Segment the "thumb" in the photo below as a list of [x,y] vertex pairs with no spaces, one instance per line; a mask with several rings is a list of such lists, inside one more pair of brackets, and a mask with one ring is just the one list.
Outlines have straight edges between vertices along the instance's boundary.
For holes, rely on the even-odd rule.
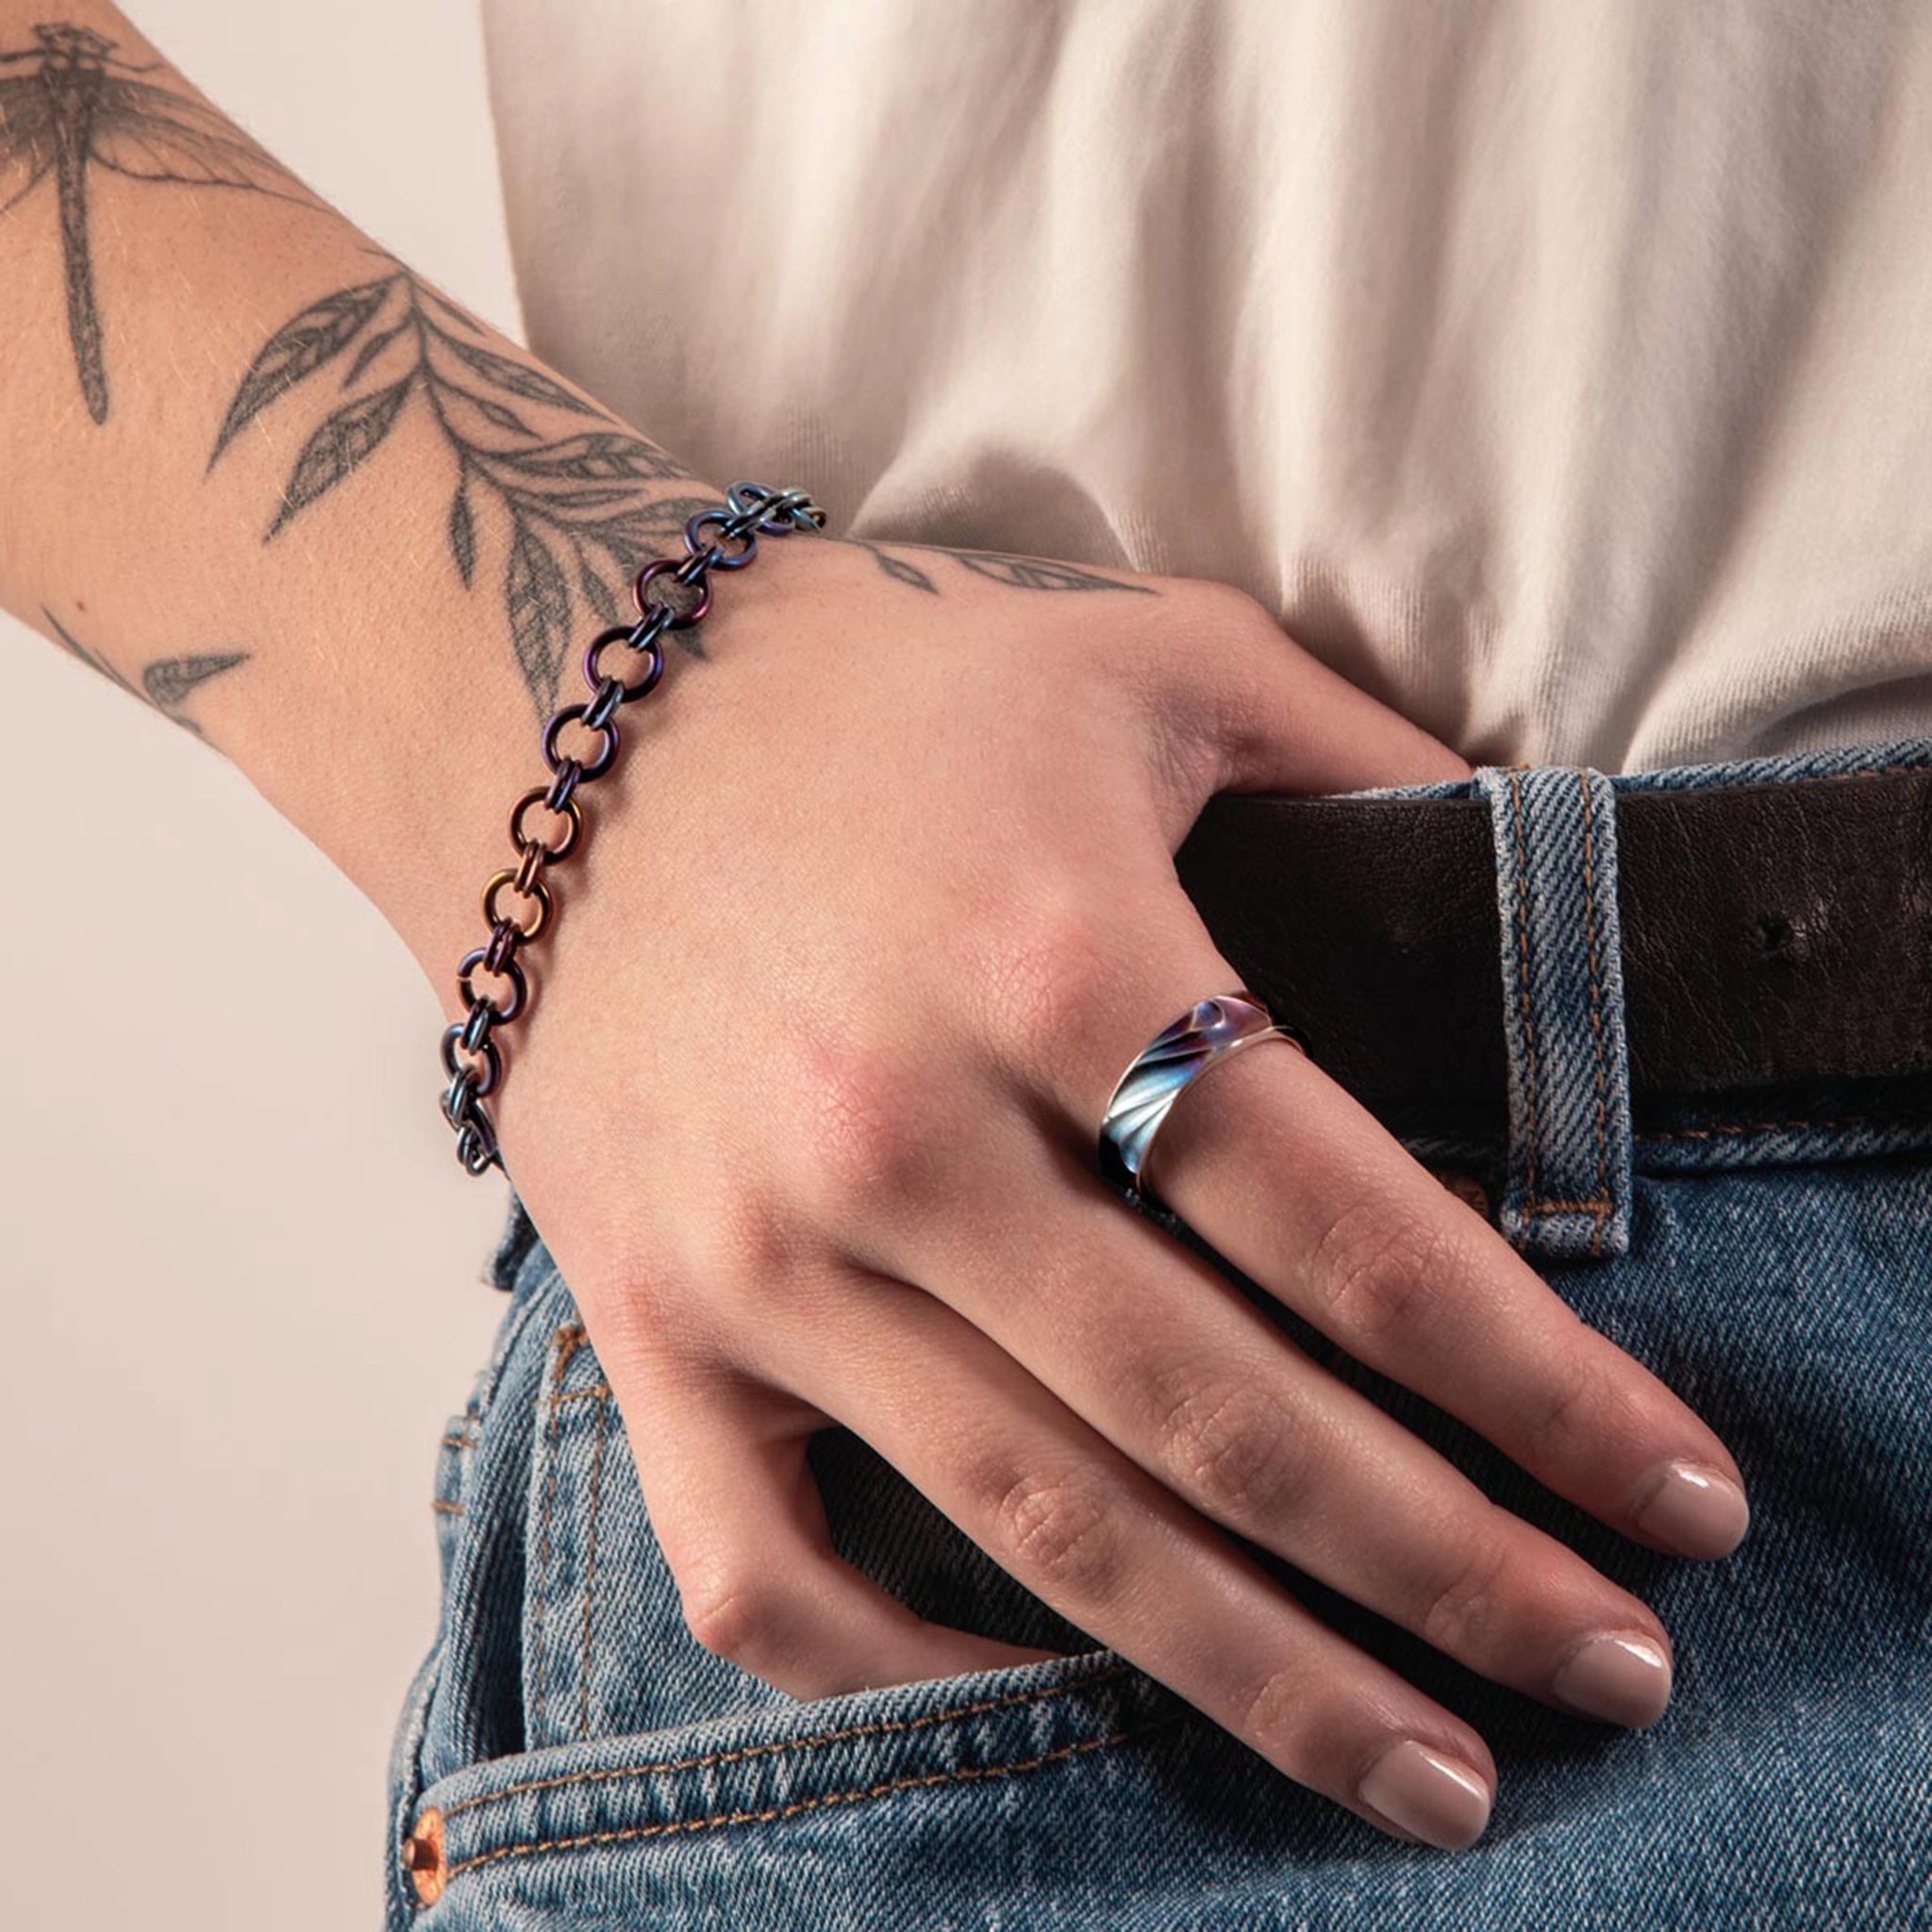
[[1271,624],[1268,636],[1257,637],[1239,699],[1228,708],[1219,791],[1316,792],[1468,778],[1474,767],[1450,746],[1325,665]]

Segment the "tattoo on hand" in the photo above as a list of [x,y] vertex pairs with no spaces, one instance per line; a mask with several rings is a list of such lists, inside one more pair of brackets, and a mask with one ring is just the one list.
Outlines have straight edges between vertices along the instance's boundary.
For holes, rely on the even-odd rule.
[[50,172],[55,177],[66,290],[68,330],[83,395],[94,423],[105,423],[109,405],[101,321],[94,288],[88,207],[89,172],[94,166],[139,180],[239,188],[295,200],[314,200],[296,178],[218,113],[176,90],[134,77],[156,70],[161,63],[132,63],[115,58],[116,42],[92,29],[70,24],[37,24],[35,47],[0,52],[0,69],[21,68],[0,78],[0,214],[23,201]]
[[848,537],[840,540],[871,552],[884,574],[894,581],[938,595],[940,588],[929,574],[892,552],[912,549],[947,557],[964,569],[1010,588],[1045,591],[1121,591],[1142,594],[1156,594],[1150,586],[1133,584],[1064,561],[923,543],[896,542],[889,548],[877,541]]
[[210,652],[163,658],[145,666],[139,688],[101,656],[85,645],[43,605],[41,613],[59,642],[74,656],[95,670],[113,684],[146,702],[197,737],[207,737],[201,726],[182,708],[202,684],[245,661],[251,654],[245,651]]

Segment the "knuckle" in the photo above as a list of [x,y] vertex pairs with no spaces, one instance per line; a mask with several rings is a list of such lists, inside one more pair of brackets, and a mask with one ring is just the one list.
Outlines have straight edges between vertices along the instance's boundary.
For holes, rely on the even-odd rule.
[[878,1052],[848,1044],[817,1059],[806,1085],[798,1146],[815,1200],[829,1213],[841,1217],[886,1203],[924,1201],[933,1195],[941,1174],[941,1150],[929,1074]]
[[1324,1781],[1331,1735],[1340,1728],[1333,1714],[1340,1688],[1332,1673],[1321,1679],[1307,1658],[1270,1671],[1244,1692],[1238,1706],[1237,1733],[1297,1782],[1319,1789]]
[[1452,1656],[1464,1657],[1492,1652],[1503,1590],[1511,1566],[1511,1551],[1503,1537],[1491,1533],[1463,1541],[1441,1579],[1428,1590],[1417,1631],[1427,1642]]
[[1617,1402],[1603,1367],[1580,1352],[1557,1371],[1545,1399],[1537,1405],[1524,1426],[1526,1456],[1541,1467],[1568,1466],[1602,1455],[1611,1431],[1607,1424]]
[[1257,597],[1240,587],[1223,579],[1206,578],[1189,580],[1189,598],[1191,615],[1204,631],[1239,626],[1263,625],[1278,634],[1279,625]]
[[681,1592],[683,1614],[691,1637],[706,1651],[747,1669],[768,1650],[780,1621],[780,1607],[770,1581],[750,1571],[723,1573],[706,1579],[700,1587]]
[[1187,1494],[1211,1514],[1239,1521],[1274,1520],[1291,1511],[1307,1493],[1314,1472],[1307,1426],[1278,1395],[1255,1380],[1236,1376],[1186,1376],[1166,1395],[1158,1430],[1163,1465]]
[[802,1241],[792,1215],[765,1189],[733,1185],[708,1195],[684,1233],[681,1244],[683,1272],[702,1288],[703,1294],[724,1305],[743,1296],[755,1297],[798,1273]]
[[1029,1067],[1065,1065],[1070,1049],[1091,1038],[1097,1018],[1114,1011],[1121,967],[1116,947],[1082,906],[1056,895],[1009,921],[1001,938],[987,949],[988,1014],[999,1037],[1015,1046]]
[[1345,1324],[1353,1334],[1375,1340],[1415,1328],[1426,1320],[1447,1286],[1455,1245],[1439,1226],[1383,1199],[1370,1198],[1352,1205],[1327,1224],[1310,1257],[1310,1286],[1326,1314]]
[[997,1542],[1007,1568],[1023,1580],[1081,1602],[1104,1601],[1113,1596],[1120,1579],[1122,1548],[1114,1500],[1093,1477],[1074,1473],[1032,1472],[1009,1482],[998,1497],[993,1513]]

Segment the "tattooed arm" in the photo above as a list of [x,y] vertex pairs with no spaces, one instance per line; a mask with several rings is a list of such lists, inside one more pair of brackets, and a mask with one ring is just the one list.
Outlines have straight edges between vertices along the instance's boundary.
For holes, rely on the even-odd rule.
[[425,946],[413,914],[433,896],[445,865],[480,879],[501,827],[504,787],[530,770],[535,721],[555,704],[568,651],[616,611],[630,575],[714,489],[375,245],[205,100],[116,8],[78,5],[64,18],[0,0],[0,604],[228,756]]
[[[361,235],[193,90],[116,8],[80,5],[58,22],[15,0],[0,1],[0,602],[109,678],[215,744],[367,889],[423,954],[463,934],[468,915],[451,884],[495,869],[506,784],[530,771],[535,736],[594,628],[616,620],[637,567],[676,543],[684,519],[723,493]],[[1023,590],[1137,590],[1122,579],[1048,560],[858,545],[891,580],[937,597],[946,570]]]

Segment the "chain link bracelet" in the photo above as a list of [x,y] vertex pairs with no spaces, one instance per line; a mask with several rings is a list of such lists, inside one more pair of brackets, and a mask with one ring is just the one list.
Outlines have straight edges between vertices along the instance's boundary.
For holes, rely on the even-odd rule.
[[[653,559],[639,571],[632,590],[640,620],[602,630],[588,644],[581,667],[591,699],[557,709],[542,732],[541,748],[553,779],[525,792],[512,808],[508,823],[519,863],[491,874],[481,900],[490,939],[462,957],[457,977],[467,1018],[450,1024],[441,1037],[441,1060],[448,1081],[441,1107],[455,1133],[458,1159],[472,1176],[504,1164],[485,1100],[497,1090],[505,1072],[501,1048],[493,1033],[520,1018],[530,1001],[529,983],[516,954],[549,927],[555,905],[543,879],[546,867],[563,861],[579,844],[584,824],[578,791],[610,770],[619,747],[616,711],[653,690],[664,672],[663,636],[696,626],[710,609],[709,572],[741,569],[757,556],[758,538],[823,528],[827,517],[803,489],[770,490],[751,481],[733,483],[723,507],[697,511],[684,525],[685,557]],[[598,736],[598,750],[589,762],[558,754],[559,734],[572,719]],[[606,653],[622,642],[642,670],[631,680],[605,669]],[[528,814],[539,806],[551,816],[546,837],[528,829]],[[499,982],[495,992],[478,991],[474,980],[480,970]],[[506,891],[525,903],[520,919],[502,908]]]

